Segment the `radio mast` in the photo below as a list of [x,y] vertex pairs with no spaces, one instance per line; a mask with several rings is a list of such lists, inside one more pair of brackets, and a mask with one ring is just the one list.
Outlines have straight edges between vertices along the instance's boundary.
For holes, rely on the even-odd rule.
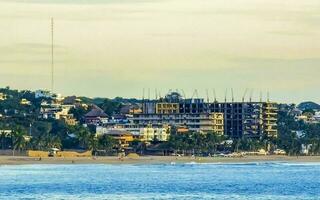
[[54,90],[54,20],[55,19],[51,18],[51,91],[53,94]]

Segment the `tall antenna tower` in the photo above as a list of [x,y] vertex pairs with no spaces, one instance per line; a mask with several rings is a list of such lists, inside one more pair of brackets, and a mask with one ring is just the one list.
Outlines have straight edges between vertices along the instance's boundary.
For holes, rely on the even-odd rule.
[[51,91],[53,94],[54,90],[54,20],[55,19],[51,18]]

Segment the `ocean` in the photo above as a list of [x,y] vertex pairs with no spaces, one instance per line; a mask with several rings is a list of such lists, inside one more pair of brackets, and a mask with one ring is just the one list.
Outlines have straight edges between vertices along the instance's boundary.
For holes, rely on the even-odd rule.
[[256,199],[260,200],[311,199],[320,199],[320,163],[294,163],[277,162],[273,163],[222,164],[197,164],[193,163],[179,164],[160,164],[146,165],[142,164],[104,165],[31,165],[0,166],[0,199],[10,200],[15,199],[83,199],[133,199],[226,199],[247,200]]

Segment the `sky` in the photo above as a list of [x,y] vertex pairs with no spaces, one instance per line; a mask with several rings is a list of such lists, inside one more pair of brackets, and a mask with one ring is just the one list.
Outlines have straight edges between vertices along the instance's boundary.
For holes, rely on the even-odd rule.
[[200,97],[206,97],[207,89],[211,100],[215,88],[218,100],[224,100],[225,92],[230,100],[232,87],[236,101],[241,99],[246,89],[252,92],[253,99],[259,99],[260,93],[265,100],[268,91],[271,100],[280,102],[295,103],[308,100],[320,103],[320,0],[229,0],[86,0],[0,0],[0,87],[8,86],[18,89],[50,89],[51,55],[50,51],[51,37],[51,17],[54,17],[54,42],[55,80],[54,91],[66,95],[83,95],[91,97],[114,97],[119,96],[141,98],[145,88],[145,96],[155,97],[155,89],[163,96],[171,89],[183,91],[187,97],[191,97],[196,88]]

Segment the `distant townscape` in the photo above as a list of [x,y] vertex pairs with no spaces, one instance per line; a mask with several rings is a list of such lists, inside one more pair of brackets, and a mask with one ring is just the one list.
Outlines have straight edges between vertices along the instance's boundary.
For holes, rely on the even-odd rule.
[[138,155],[213,156],[232,156],[277,154],[300,155],[316,155],[320,153],[320,105],[313,102],[304,102],[298,105],[273,102],[269,100],[263,101],[247,101],[243,98],[240,102],[226,100],[222,102],[200,98],[187,98],[177,91],[169,91],[167,95],[155,99],[93,98],[70,96],[64,96],[43,90],[31,91],[20,91],[7,88],[0,89],[0,140],[1,154],[8,154],[8,152],[18,155],[27,155],[36,157],[47,156],[62,156],[61,152],[73,151],[75,155],[93,155],[97,156],[116,155],[124,156],[130,154]]

